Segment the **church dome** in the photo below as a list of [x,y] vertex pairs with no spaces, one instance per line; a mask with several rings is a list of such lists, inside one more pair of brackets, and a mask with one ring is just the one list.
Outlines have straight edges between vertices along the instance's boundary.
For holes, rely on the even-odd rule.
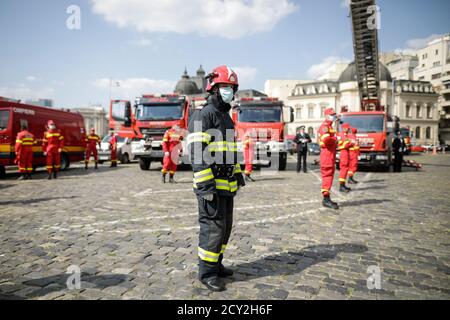
[[174,92],[178,94],[185,95],[189,95],[202,93],[202,91],[198,88],[196,83],[194,82],[196,81],[191,80],[187,73],[187,69],[185,71],[181,78],[176,85],[175,90]]
[[[346,82],[352,82],[357,81],[357,77],[356,66],[354,62],[353,62],[349,64],[349,65],[342,73],[340,76],[338,81],[341,83]],[[384,81],[391,82],[392,82],[392,79],[391,74],[387,67],[385,66],[380,62],[379,63],[379,72],[380,82]]]

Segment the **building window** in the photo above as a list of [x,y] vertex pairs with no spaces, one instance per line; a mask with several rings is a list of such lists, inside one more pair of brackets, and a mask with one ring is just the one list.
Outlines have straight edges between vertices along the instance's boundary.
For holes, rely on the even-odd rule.
[[438,55],[439,54],[439,50],[437,50],[439,49],[435,50],[435,55]]
[[314,118],[314,107],[310,106],[308,108],[308,118]]
[[326,108],[327,107],[321,107],[321,112],[320,116],[321,118],[325,118],[325,113],[324,115]]
[[431,106],[427,106],[427,117],[428,119],[432,119],[433,117],[432,112],[432,108]]
[[406,105],[406,116],[407,118],[411,118],[411,107],[410,105]]
[[419,77],[419,81],[423,81],[425,78],[426,77],[423,76]]
[[435,62],[433,63],[433,67],[439,67],[440,65],[440,61]]
[[300,119],[302,118],[301,113],[302,115],[302,107],[297,107],[296,112],[296,119]]
[[427,127],[426,130],[426,139],[431,139],[431,127]]
[[439,73],[437,74],[432,75],[432,80],[435,80],[440,78],[441,76],[441,74]]
[[312,139],[313,138],[315,137],[314,132],[314,128],[313,127],[309,127],[308,129],[308,133]]
[[416,127],[415,132],[415,138],[417,139],[421,139],[421,129],[420,127]]
[[423,54],[423,58],[422,56],[423,59],[427,59],[428,55],[427,54]]
[[421,106],[418,105],[416,111],[416,118],[421,118],[422,116],[422,110]]

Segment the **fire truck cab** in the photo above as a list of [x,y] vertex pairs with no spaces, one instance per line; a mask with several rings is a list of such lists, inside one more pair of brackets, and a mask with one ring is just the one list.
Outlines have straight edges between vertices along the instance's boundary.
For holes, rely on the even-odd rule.
[[[293,108],[289,107],[289,112],[286,112],[284,103],[276,98],[255,97],[251,98],[240,98],[232,104],[232,118],[235,124],[235,129],[237,133],[238,151],[240,162],[243,163],[243,146],[242,141],[244,136],[248,131],[252,131],[256,134],[256,138],[254,152],[254,160],[253,164],[257,166],[273,166],[272,160],[278,163],[277,169],[283,172],[286,168],[287,162],[287,145],[285,142],[285,126],[286,122],[293,122]],[[290,116],[288,120],[284,119],[288,113]]]

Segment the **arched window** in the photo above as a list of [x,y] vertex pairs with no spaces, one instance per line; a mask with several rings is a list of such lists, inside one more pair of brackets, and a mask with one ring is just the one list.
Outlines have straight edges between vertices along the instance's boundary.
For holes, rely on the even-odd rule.
[[427,117],[428,119],[432,119],[433,117],[432,113],[432,109],[431,106],[427,106]]
[[313,127],[309,127],[308,129],[308,133],[312,139],[313,137],[314,139],[314,128]]
[[417,139],[421,139],[421,129],[420,127],[416,127],[415,132],[415,138]]
[[427,127],[426,130],[426,139],[431,139],[431,127]]
[[422,116],[422,109],[420,105],[417,105],[416,114],[416,118],[421,118]]
[[411,118],[411,107],[408,103],[406,106],[406,116],[407,118]]

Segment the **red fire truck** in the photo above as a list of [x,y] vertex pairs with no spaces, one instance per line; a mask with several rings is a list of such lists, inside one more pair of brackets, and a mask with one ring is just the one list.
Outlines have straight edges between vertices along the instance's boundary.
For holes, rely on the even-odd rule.
[[241,162],[243,158],[242,151],[242,141],[245,133],[251,130],[255,132],[257,136],[255,146],[254,165],[261,166],[269,166],[274,165],[270,162],[275,158],[278,163],[277,169],[283,172],[286,168],[287,160],[287,146],[285,142],[285,126],[286,122],[293,122],[293,109],[290,107],[290,119],[285,121],[286,114],[284,104],[276,98],[256,97],[250,98],[239,98],[233,103],[232,116],[237,134],[238,146]]
[[5,174],[5,167],[10,166],[14,166],[15,154],[15,140],[22,123],[27,123],[29,128],[30,132],[34,134],[38,142],[33,148],[34,155],[33,164],[33,168],[41,167],[46,165],[45,157],[42,150],[42,141],[45,130],[45,126],[48,120],[53,120],[64,137],[64,146],[61,156],[61,170],[68,168],[71,162],[76,162],[84,159],[85,145],[85,129],[83,117],[77,113],[61,110],[30,105],[20,103],[11,99],[0,98],[0,176]]
[[[188,97],[183,95],[173,94],[167,94],[163,95],[144,95],[136,99],[132,108],[130,101],[116,100],[111,102],[110,111],[110,128],[116,130],[120,136],[132,138],[131,147],[133,156],[139,160],[141,170],[149,170],[152,161],[162,161],[164,154],[162,148],[162,141],[165,131],[177,124],[183,129],[187,129],[188,122],[190,114],[200,105],[206,100],[202,97]],[[188,163],[187,157],[181,154],[180,161],[184,163]]]

